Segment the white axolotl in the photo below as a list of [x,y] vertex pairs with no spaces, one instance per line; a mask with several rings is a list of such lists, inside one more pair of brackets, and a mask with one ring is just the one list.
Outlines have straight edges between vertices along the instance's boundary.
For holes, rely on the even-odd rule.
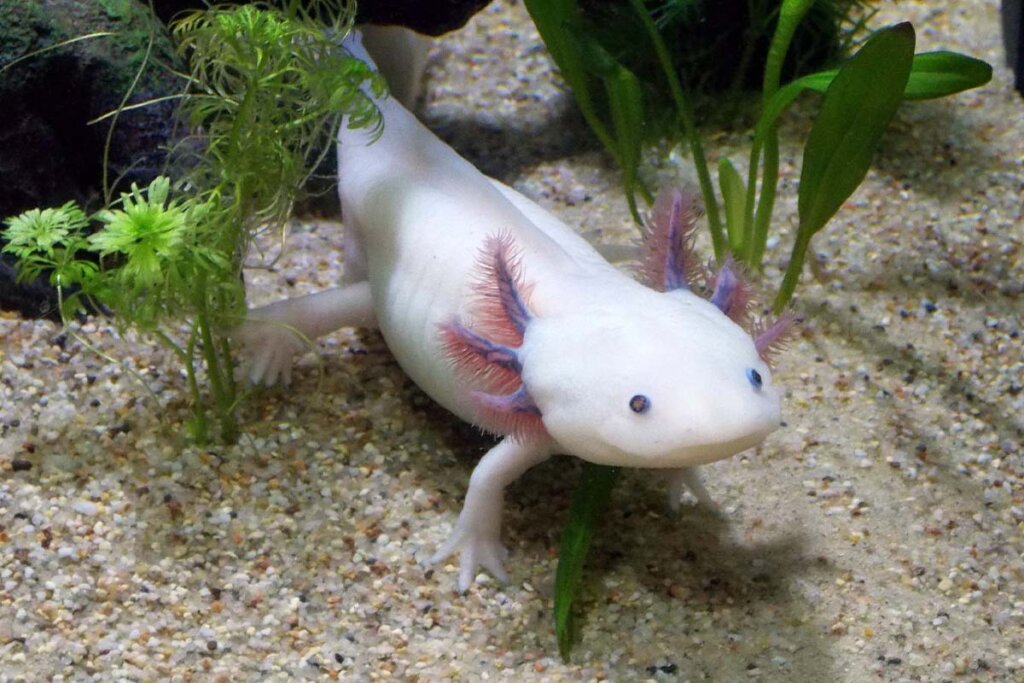
[[[250,353],[249,378],[258,383],[289,381],[292,356],[310,339],[344,326],[377,327],[402,368],[424,392],[462,419],[504,438],[484,456],[472,473],[464,505],[450,537],[432,561],[461,552],[458,589],[465,592],[480,565],[503,581],[506,552],[499,539],[505,487],[529,468],[556,454],[571,454],[594,463],[665,470],[674,507],[686,485],[702,502],[710,502],[693,467],[755,447],[780,424],[780,398],[766,361],[766,351],[782,334],[785,320],[765,329],[755,339],[737,323],[747,306],[745,288],[728,264],[718,273],[710,302],[690,291],[687,269],[694,265],[688,247],[697,205],[680,192],[663,195],[654,209],[647,242],[647,287],[618,270],[564,223],[516,191],[485,176],[435,136],[393,98],[378,99],[384,123],[380,137],[342,127],[339,136],[339,188],[345,228],[346,286],[254,309],[237,334]],[[345,44],[355,56],[370,61],[355,33]]]

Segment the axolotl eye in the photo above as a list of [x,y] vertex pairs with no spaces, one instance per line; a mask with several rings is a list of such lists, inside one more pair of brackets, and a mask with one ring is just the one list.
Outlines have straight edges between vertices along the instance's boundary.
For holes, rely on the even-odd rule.
[[643,395],[637,394],[632,397],[629,402],[629,406],[632,411],[638,414],[646,413],[650,408],[651,402],[649,398]]
[[749,381],[754,388],[754,389],[759,391],[762,387],[763,381],[762,377],[758,371],[752,368],[749,368],[746,373]]

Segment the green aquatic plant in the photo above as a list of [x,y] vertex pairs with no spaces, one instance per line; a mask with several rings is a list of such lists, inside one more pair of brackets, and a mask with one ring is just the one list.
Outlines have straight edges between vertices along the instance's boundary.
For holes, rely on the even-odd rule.
[[[638,76],[601,42],[598,32],[589,31],[578,0],[526,0],[526,5],[588,124],[619,164],[631,213],[642,224],[636,197],[649,201],[650,193],[641,181],[642,147],[651,135],[649,123],[669,119],[669,136],[688,145],[698,179],[716,258],[721,262],[730,254],[754,272],[761,269],[769,232],[779,174],[778,118],[801,93],[810,91],[822,94],[821,107],[805,143],[798,192],[799,220],[791,255],[772,307],[777,314],[787,306],[794,293],[810,243],[862,181],[885,131],[902,100],[937,98],[982,85],[991,78],[992,68],[985,62],[948,51],[914,54],[915,34],[909,22],[884,28],[870,35],[853,56],[837,68],[800,76],[783,85],[784,66],[796,33],[815,5],[815,0],[780,0],[766,57],[760,95],[760,112],[755,125],[746,181],[729,159],[722,157],[718,165],[719,202],[694,115],[694,88],[687,89],[658,24],[658,8],[641,0],[623,0],[645,31],[647,49],[660,66],[673,112],[659,110]],[[555,593],[556,632],[561,653],[566,659],[571,648],[573,603],[599,511],[607,508],[618,471],[586,464],[562,539]],[[666,4],[692,11],[695,3],[673,0]]]
[[244,317],[246,308],[242,269],[253,238],[261,230],[284,230],[296,200],[346,115],[350,127],[377,127],[380,113],[362,87],[379,96],[384,88],[381,78],[337,46],[351,26],[354,6],[341,0],[288,0],[277,4],[257,3],[235,7],[216,7],[187,14],[171,26],[178,52],[190,66],[187,90],[180,95],[180,116],[191,131],[171,151],[171,168],[187,169],[173,180],[161,175],[145,188],[135,187],[90,217],[72,203],[55,209],[37,209],[9,219],[4,250],[18,258],[19,278],[34,278],[45,274],[58,290],[64,321],[83,308],[109,310],[118,329],[139,329],[172,350],[184,367],[194,410],[188,425],[192,438],[201,443],[211,439],[211,420],[216,422],[221,441],[235,442],[240,389],[234,382],[230,332]]

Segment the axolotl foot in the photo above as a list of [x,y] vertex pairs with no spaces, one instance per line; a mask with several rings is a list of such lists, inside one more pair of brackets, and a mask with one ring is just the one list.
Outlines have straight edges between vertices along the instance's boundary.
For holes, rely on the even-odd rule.
[[[465,515],[461,515],[449,538],[431,558],[430,563],[435,564],[444,560],[457,551],[460,553],[459,565],[458,588],[459,593],[465,593],[473,582],[477,567],[483,567],[501,582],[508,582],[508,577],[503,565],[508,556],[508,551],[500,541],[498,529],[481,528],[473,524],[473,520],[466,519]],[[500,509],[498,522],[500,526]]]
[[242,346],[247,357],[240,374],[254,384],[274,385],[279,380],[286,384],[290,383],[294,356],[311,347],[310,340],[343,327],[377,327],[369,284],[365,281],[296,298],[279,301],[250,311],[248,319],[233,331],[232,335]]
[[283,323],[262,319],[249,319],[235,330],[231,336],[242,346],[245,359],[238,373],[240,379],[246,379],[253,384],[270,386],[280,381],[286,385],[291,383],[291,372],[294,356],[307,348],[310,344],[295,329]]
[[672,511],[678,511],[684,490],[689,490],[699,503],[713,512],[718,512],[718,507],[709,494],[703,484],[699,473],[696,467],[686,467],[668,470],[668,505]]

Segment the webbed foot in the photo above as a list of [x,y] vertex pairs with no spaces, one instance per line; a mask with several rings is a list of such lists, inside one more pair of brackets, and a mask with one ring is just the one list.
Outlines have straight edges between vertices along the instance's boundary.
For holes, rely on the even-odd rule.
[[471,524],[464,524],[461,515],[450,537],[430,560],[431,564],[439,563],[458,551],[460,555],[459,564],[458,589],[459,593],[465,593],[473,582],[478,567],[482,567],[503,583],[509,580],[503,564],[508,557],[508,551],[501,542],[496,532],[482,529],[474,529]]
[[243,364],[241,375],[254,384],[273,385],[280,379],[284,384],[290,383],[293,357],[311,347],[311,340],[344,326],[375,327],[376,323],[369,283],[365,281],[300,297],[279,301],[250,311],[248,319],[233,332],[232,336],[244,347],[248,360]]
[[245,358],[239,372],[242,378],[246,378],[253,384],[270,386],[280,381],[286,385],[290,384],[294,356],[307,348],[308,342],[302,339],[298,332],[286,325],[272,320],[256,319],[251,318],[238,327],[232,335],[242,346]]
[[696,467],[688,467],[669,470],[668,475],[668,505],[673,512],[678,511],[684,492],[688,490],[697,499],[698,503],[714,511],[718,510],[717,505],[710,496],[703,484],[699,473]]

